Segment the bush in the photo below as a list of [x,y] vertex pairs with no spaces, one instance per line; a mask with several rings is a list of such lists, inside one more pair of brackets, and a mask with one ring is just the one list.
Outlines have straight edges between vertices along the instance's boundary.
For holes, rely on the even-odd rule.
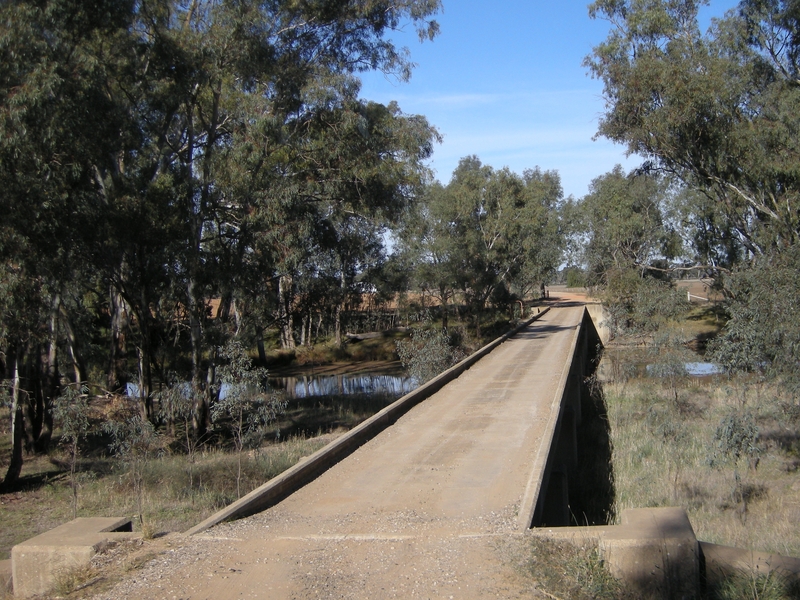
[[725,305],[730,318],[722,334],[710,343],[709,349],[712,359],[731,372],[755,372],[780,381],[797,397],[800,393],[800,371],[797,367],[800,362],[800,325],[797,318],[797,307],[800,302],[800,247],[794,246],[784,252],[760,257],[753,265],[735,272],[727,282],[731,298]]
[[461,359],[461,354],[450,345],[448,337],[444,332],[429,326],[414,330],[411,334],[411,340],[397,341],[397,351],[403,365],[411,376],[415,378],[420,385],[432,379]]

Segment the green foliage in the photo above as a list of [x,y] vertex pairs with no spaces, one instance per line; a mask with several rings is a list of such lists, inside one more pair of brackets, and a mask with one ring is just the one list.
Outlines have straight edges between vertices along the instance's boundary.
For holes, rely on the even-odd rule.
[[607,283],[601,295],[608,315],[605,323],[613,336],[625,333],[636,334],[654,332],[668,321],[686,310],[687,302],[685,296],[677,291],[671,283],[650,277],[641,277],[641,271],[628,269],[611,271],[606,274]]
[[[270,282],[303,275],[331,284],[318,313],[369,285],[353,280],[381,262],[383,229],[407,203],[428,172],[424,164],[438,136],[423,117],[402,114],[399,107],[360,100],[357,73],[377,69],[406,81],[413,66],[407,53],[385,36],[401,26],[415,28],[423,39],[432,39],[439,29],[433,17],[441,7],[439,0],[403,0],[393,3],[257,1],[232,2],[23,0],[0,5],[0,214],[0,353],[20,355],[21,371],[38,375],[23,382],[39,396],[30,405],[48,407],[59,390],[58,365],[73,365],[74,381],[85,381],[88,373],[107,368],[105,385],[114,392],[135,374],[143,410],[152,419],[153,382],[172,370],[191,373],[195,428],[201,430],[206,422],[215,351],[236,329],[258,338],[275,315],[292,337],[291,305],[301,288],[288,287],[288,316],[274,309],[278,295]],[[43,450],[49,431],[33,432]],[[221,299],[216,316],[209,309],[212,299]],[[35,423],[47,423],[49,415],[36,415]],[[318,289],[306,284],[309,298]],[[323,268],[313,257],[330,261]]]
[[484,164],[475,156],[462,158],[446,187],[436,183],[429,185],[420,201],[406,213],[398,235],[403,255],[417,287],[424,292],[438,298],[445,309],[457,292],[466,300],[468,310],[476,317],[490,300],[496,301],[499,308],[506,309],[513,299],[523,297],[554,273],[561,260],[562,240],[558,211],[563,195],[558,174],[537,169],[527,170],[520,176],[506,169],[496,170]]
[[676,408],[681,409],[682,405],[679,396],[679,390],[687,376],[686,364],[692,362],[697,356],[685,346],[688,341],[686,337],[672,330],[664,329],[654,334],[652,343],[648,349],[648,370],[651,375],[658,378],[668,386],[672,393]]
[[760,253],[779,240],[791,243],[797,240],[800,214],[795,206],[798,193],[798,118],[798,24],[793,1],[764,2],[747,0],[704,34],[698,29],[697,12],[702,3],[691,0],[660,0],[653,2],[598,0],[589,7],[590,15],[607,19],[614,25],[605,41],[585,61],[595,76],[603,80],[607,111],[600,124],[600,133],[648,160],[651,166],[672,173],[713,200],[713,210],[705,213],[708,235],[733,235],[752,252]]
[[752,415],[748,413],[740,413],[736,412],[724,417],[715,431],[714,438],[715,449],[712,461],[715,465],[725,461],[730,461],[737,464],[741,458],[751,458],[756,456],[761,452],[758,444],[759,430]]
[[397,352],[404,367],[410,376],[416,379],[420,385],[432,379],[460,360],[463,356],[451,346],[448,336],[441,330],[429,325],[412,331],[410,340],[402,340],[397,342]]
[[586,286],[586,279],[585,275],[582,270],[572,267],[567,269],[566,276],[566,284],[568,288],[578,288]]
[[626,175],[619,165],[611,171],[593,180],[589,194],[583,198],[578,208],[582,222],[578,226],[586,240],[583,252],[583,261],[587,266],[590,285],[608,285],[609,273],[630,270],[639,270],[640,276],[656,273],[648,269],[660,266],[659,262],[675,258],[681,252],[680,244],[672,227],[665,221],[664,214],[669,197],[667,183],[663,178],[632,173]]
[[708,347],[713,360],[731,372],[741,371],[761,374],[779,380],[789,388],[796,399],[800,390],[800,373],[796,367],[800,358],[800,328],[796,314],[800,293],[800,245],[757,258],[751,267],[737,269],[726,282],[732,297],[724,304],[730,318],[721,334]]

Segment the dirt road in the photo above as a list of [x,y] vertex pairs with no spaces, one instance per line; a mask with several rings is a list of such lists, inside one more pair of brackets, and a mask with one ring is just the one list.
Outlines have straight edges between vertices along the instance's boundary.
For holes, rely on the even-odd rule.
[[500,347],[339,464],[273,508],[248,519],[221,525],[192,538],[176,538],[162,546],[166,551],[101,597],[110,598],[465,598],[519,598],[530,593],[505,554],[508,539],[520,535],[516,518],[576,326],[580,323],[583,307],[552,308],[541,320]]

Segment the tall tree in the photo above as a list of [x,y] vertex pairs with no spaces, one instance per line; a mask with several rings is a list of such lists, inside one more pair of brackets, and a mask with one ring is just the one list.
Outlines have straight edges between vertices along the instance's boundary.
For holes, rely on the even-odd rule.
[[671,293],[671,284],[663,278],[664,268],[682,252],[680,238],[664,217],[671,193],[665,180],[657,176],[634,173],[626,174],[618,165],[610,172],[595,179],[590,186],[590,192],[577,207],[581,223],[579,227],[584,242],[583,263],[587,267],[589,283],[600,291],[610,315],[608,324],[613,334],[655,329],[665,317],[672,315],[681,305],[676,296]]
[[59,388],[59,348],[68,347],[76,377],[82,377],[77,352],[86,333],[76,329],[86,290],[106,296],[110,328],[109,387],[125,386],[125,353],[135,348],[138,389],[144,414],[148,414],[157,348],[171,322],[186,317],[199,428],[205,420],[214,360],[224,327],[211,324],[209,299],[222,296],[221,322],[235,312],[234,290],[244,290],[243,265],[257,252],[253,230],[254,198],[231,184],[232,165],[248,145],[264,149],[258,173],[269,173],[259,191],[287,200],[307,169],[292,163],[308,144],[307,93],[313,82],[379,69],[407,78],[412,67],[407,54],[386,38],[387,31],[411,24],[425,40],[436,35],[439,0],[395,0],[298,3],[290,0],[233,2],[160,0],[21,0],[0,4],[0,206],[0,254],[3,291],[13,288],[13,277],[22,277],[34,293],[29,310],[18,311],[20,297],[3,305],[3,347],[5,374],[19,373],[20,398],[28,398],[34,441],[42,447],[47,444],[49,407]]
[[480,312],[493,295],[508,295],[510,288],[517,288],[522,296],[557,267],[562,246],[557,214],[562,198],[560,182],[556,173],[529,170],[521,177],[507,169],[497,170],[484,164],[474,155],[462,159],[447,186],[432,184],[417,210],[408,214],[400,234],[404,251],[414,257],[418,285],[437,296],[445,309],[456,290],[463,294],[478,324]]
[[[706,32],[698,30],[697,7],[709,3],[692,0],[621,1],[599,0],[590,5],[590,15],[608,19],[613,25],[608,37],[585,61],[595,75],[603,80],[607,109],[600,125],[600,134],[627,145],[630,152],[642,155],[651,166],[677,175],[693,192],[705,195],[707,202],[690,201],[697,256],[706,257],[719,274],[733,268],[733,276],[723,278],[731,317],[716,349],[717,360],[733,369],[756,369],[791,383],[787,365],[796,365],[796,336],[790,330],[780,335],[774,328],[799,300],[792,270],[799,267],[797,247],[800,242],[800,149],[797,132],[800,126],[800,22],[796,0],[744,0]],[[746,361],[743,352],[756,362]],[[782,290],[780,295],[765,290]]]
[[598,133],[627,146],[629,151],[643,156],[652,166],[675,174],[690,186],[709,196],[743,244],[753,254],[796,242],[800,231],[797,127],[800,119],[796,106],[800,100],[798,61],[800,42],[795,2],[788,0],[746,0],[704,34],[698,28],[697,9],[708,1],[684,0],[661,0],[653,2],[598,0],[589,6],[590,16],[606,18],[612,25],[609,35],[585,61],[595,76],[603,80],[607,108]]

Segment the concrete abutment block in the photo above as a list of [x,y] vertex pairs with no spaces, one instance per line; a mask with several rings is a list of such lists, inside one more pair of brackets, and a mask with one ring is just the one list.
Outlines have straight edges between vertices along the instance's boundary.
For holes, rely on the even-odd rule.
[[130,518],[108,517],[78,518],[12,547],[11,567],[14,593],[15,597],[26,598],[44,595],[51,591],[59,574],[89,565],[93,556],[102,550],[111,543],[140,535],[132,533],[132,523]]
[[664,508],[629,509],[622,512],[622,525],[607,528],[600,538],[601,552],[613,575],[625,581],[627,585],[643,597],[692,598],[697,594],[700,578],[700,554],[698,542],[686,512],[681,508],[668,507]]

